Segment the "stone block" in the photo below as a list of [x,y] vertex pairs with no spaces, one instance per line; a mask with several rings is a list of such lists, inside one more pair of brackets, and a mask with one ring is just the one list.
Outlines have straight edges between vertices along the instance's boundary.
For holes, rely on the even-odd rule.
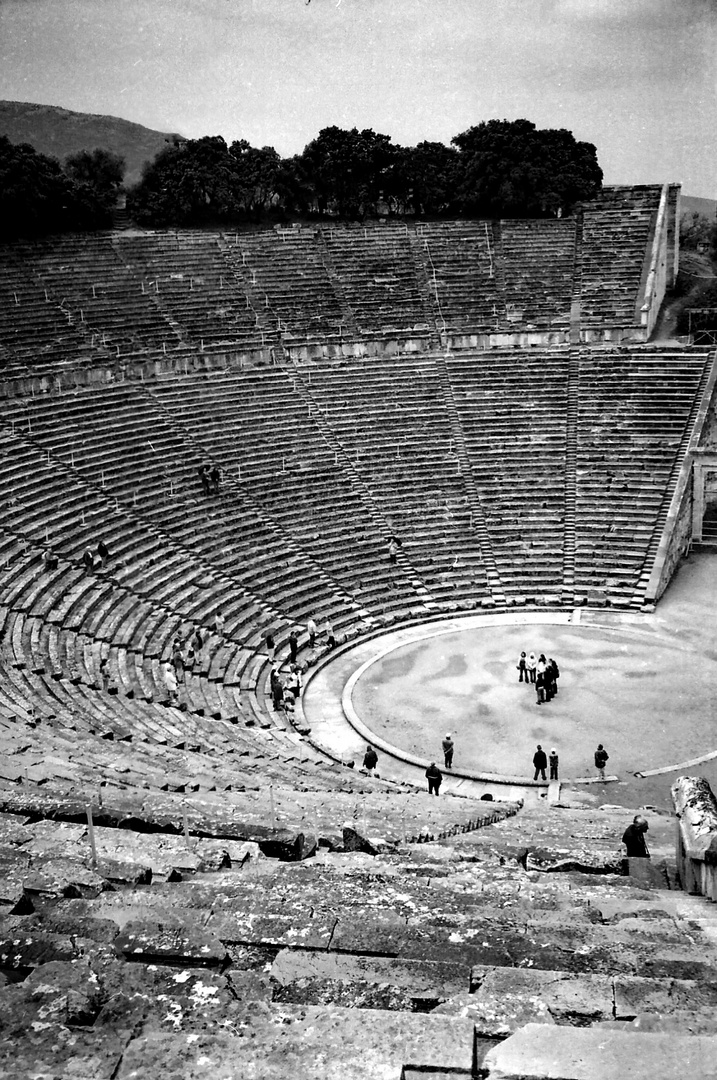
[[[469,989],[464,965],[432,961],[406,960],[377,956],[352,955],[314,952],[310,953],[285,950],[280,951],[271,967],[271,976],[281,992],[288,991],[276,1000],[298,1001],[297,997],[288,994],[303,994],[307,1004],[318,1004],[320,1001],[308,1001],[312,994],[323,993],[328,986],[358,988],[354,1007],[402,1008],[412,1012],[418,1004],[424,1010]],[[384,998],[382,1005],[370,1006],[367,1000],[369,987],[386,988],[401,992],[392,998],[393,1006]],[[366,1004],[358,1004],[359,996]]]
[[210,1076],[228,1080],[323,1080],[366,1080],[371,1077],[400,1080],[404,1067],[421,1067],[425,1073],[442,1069],[458,1077],[472,1075],[474,1038],[472,1022],[464,1019],[336,1007],[267,1006],[261,1002],[246,1011],[241,1036],[220,1035],[189,1040],[175,1036],[160,1035],[138,1038],[127,1048],[116,1080],[143,1080],[148,1075],[172,1076],[173,1080],[193,1080]]
[[248,945],[289,946],[307,949],[328,949],[337,917],[332,913],[314,913],[307,908],[303,911],[280,915],[238,912],[227,915],[212,914],[207,924],[207,929],[227,945]]
[[262,853],[269,858],[273,858],[288,862],[297,862],[310,857],[316,851],[317,840],[314,835],[301,832],[296,833],[290,830],[276,830],[273,835],[258,841]]
[[717,1037],[699,1036],[679,1036],[674,1034],[627,1032],[623,1029],[554,1027],[530,1024],[515,1033],[487,1053],[484,1063],[490,1080],[656,1080],[683,1080],[687,1074],[691,1080],[713,1080],[717,1074],[714,1055],[717,1051]]
[[193,926],[188,926],[173,919],[157,922],[133,920],[126,924],[123,931],[114,941],[115,949],[128,960],[172,964],[178,966],[192,965],[213,966],[221,964],[226,959],[226,949],[220,940],[212,934]]
[[471,996],[475,997],[478,1007],[484,1009],[487,1016],[499,1016],[503,1004],[509,1016],[510,1010],[518,1011],[521,1002],[541,1002],[555,1022],[583,1025],[613,1018],[613,981],[610,975],[569,974],[564,971],[521,968],[490,969],[480,965],[471,970]]
[[346,822],[343,826],[343,847],[345,852],[362,852],[372,855],[377,855],[395,850],[395,845],[382,838],[370,837],[366,835],[354,825]]

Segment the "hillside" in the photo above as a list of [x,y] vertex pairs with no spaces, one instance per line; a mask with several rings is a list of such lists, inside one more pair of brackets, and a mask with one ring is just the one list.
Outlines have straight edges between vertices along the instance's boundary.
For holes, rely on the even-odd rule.
[[14,143],[26,142],[42,153],[64,159],[67,155],[85,149],[91,150],[100,147],[122,155],[127,163],[126,184],[133,184],[139,180],[143,163],[153,158],[166,144],[167,134],[116,117],[76,112],[55,106],[12,101],[0,101],[0,134],[4,134]]
[[717,200],[682,195],[681,200],[681,210],[682,214],[690,214],[697,213],[712,220],[717,216]]

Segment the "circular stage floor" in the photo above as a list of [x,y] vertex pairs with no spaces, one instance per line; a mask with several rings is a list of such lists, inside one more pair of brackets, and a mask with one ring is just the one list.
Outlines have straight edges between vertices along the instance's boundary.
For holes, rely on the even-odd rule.
[[[456,746],[454,770],[510,777],[515,792],[516,776],[533,780],[532,758],[537,743],[559,750],[561,781],[595,778],[594,749],[602,741],[610,756],[606,772],[619,778],[617,782],[582,786],[585,798],[630,806],[653,804],[671,808],[670,786],[678,774],[705,775],[717,793],[717,640],[714,617],[717,600],[717,554],[699,553],[685,561],[653,615],[582,608],[572,620],[565,612],[491,614],[402,627],[341,652],[312,676],[303,699],[313,738],[343,760],[361,760],[366,741],[376,737],[403,754],[442,763],[441,739],[450,730]],[[517,660],[522,649],[555,657],[560,667],[559,695],[538,707],[534,688],[518,682]],[[423,767],[405,763],[396,774],[423,783]],[[390,754],[380,766],[388,776],[397,764]],[[446,788],[461,790],[459,775]]]
[[[611,754],[607,772],[621,774],[654,769],[699,756],[708,746],[717,700],[717,658],[685,646],[618,629],[567,625],[493,625],[443,633],[439,625],[426,628],[427,638],[397,647],[369,664],[352,687],[352,703],[359,717],[378,736],[402,750],[442,763],[441,738],[450,730],[456,745],[454,768],[509,775],[532,775],[532,757],[538,742],[547,752],[554,746],[559,752],[561,778],[594,776],[593,752],[600,741]],[[560,667],[559,694],[548,703],[537,705],[535,687],[518,682],[517,660],[522,649],[555,657]]]

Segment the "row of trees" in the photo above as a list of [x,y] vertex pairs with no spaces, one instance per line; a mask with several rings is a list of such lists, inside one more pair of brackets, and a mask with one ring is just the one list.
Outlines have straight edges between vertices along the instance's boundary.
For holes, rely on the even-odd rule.
[[243,140],[227,145],[222,137],[207,137],[166,148],[144,171],[142,180],[129,195],[128,208],[136,219],[147,224],[196,224],[276,216],[333,215],[351,220],[381,214],[440,216],[545,216],[567,211],[576,201],[592,197],[600,190],[602,175],[594,145],[577,141],[568,130],[538,130],[529,120],[506,121],[490,120],[453,137],[450,147],[438,142],[422,142],[413,148],[393,144],[390,136],[368,130],[327,127],[296,156],[283,160],[272,147],[255,148]]
[[109,223],[124,176],[125,164],[122,158],[105,150],[83,151],[67,157],[63,165],[56,159],[39,153],[29,144],[13,144],[4,136],[0,136],[0,235],[4,238],[78,229],[101,228]]
[[[174,142],[144,167],[141,182],[128,192],[127,208],[134,219],[149,226],[228,224],[272,218],[278,220],[319,215],[355,219],[376,215],[469,216],[546,216],[568,211],[576,201],[595,196],[603,180],[594,145],[576,141],[568,130],[538,130],[529,120],[507,121],[490,120],[453,137],[450,145],[424,141],[411,148],[393,144],[390,136],[372,131],[327,127],[296,156],[284,159],[271,147],[255,148],[242,139],[228,145],[221,136]],[[124,161],[104,149],[70,155],[62,164],[25,144],[15,145],[0,136],[0,232],[4,236],[107,226],[123,182]]]

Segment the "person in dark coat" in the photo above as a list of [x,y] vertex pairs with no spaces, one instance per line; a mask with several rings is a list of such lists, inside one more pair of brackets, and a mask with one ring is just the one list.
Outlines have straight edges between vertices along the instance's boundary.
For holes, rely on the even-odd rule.
[[558,694],[558,680],[560,676],[559,668],[557,662],[551,657],[548,662],[548,666],[551,672],[551,679],[553,694],[554,695]]
[[634,817],[633,822],[625,831],[622,838],[622,842],[626,847],[626,853],[628,858],[651,858],[646,843],[645,835],[649,827],[647,821],[639,815]]
[[371,745],[368,745],[363,761],[363,767],[370,776],[376,767],[378,762],[378,757],[375,751]]
[[274,711],[281,711],[283,700],[283,684],[277,668],[272,668],[270,680],[271,693]]
[[214,464],[209,471],[209,491],[214,494],[219,494],[222,475],[220,467]]
[[206,497],[210,494],[211,488],[211,483],[209,473],[210,466],[206,463],[201,465],[198,471],[203,493]]
[[88,572],[94,568],[94,556],[90,548],[86,547],[83,553],[82,557],[82,561],[85,567]]
[[534,771],[534,780],[538,780],[539,774],[541,779],[544,781],[547,779],[546,770],[548,762],[547,757],[540,744],[538,744],[533,759]]
[[605,781],[605,767],[609,757],[608,752],[604,749],[603,744],[599,744],[594,754],[594,760],[595,766],[598,772],[598,776],[601,781]]
[[517,667],[519,671],[519,682],[529,683],[529,678],[527,664],[526,653],[522,650]]
[[442,747],[444,755],[444,764],[447,769],[452,768],[452,764],[454,752],[454,743],[450,734],[448,732],[442,742]]
[[290,657],[291,663],[296,663],[298,652],[298,644],[299,636],[297,630],[292,630],[289,636]]
[[443,777],[443,775],[434,763],[431,763],[425,774],[428,782],[428,791],[429,795],[433,794],[437,796],[439,795],[439,791]]

